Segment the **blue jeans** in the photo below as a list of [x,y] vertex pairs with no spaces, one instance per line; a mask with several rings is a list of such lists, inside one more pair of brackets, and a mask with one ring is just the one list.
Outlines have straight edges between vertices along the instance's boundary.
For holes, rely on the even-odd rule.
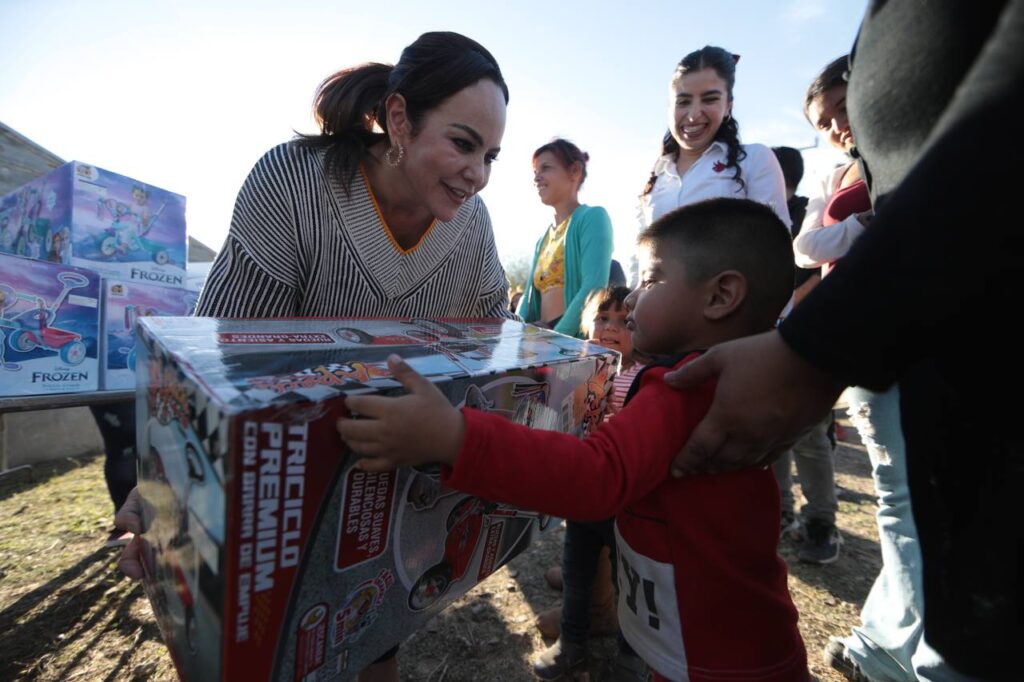
[[804,498],[808,502],[800,509],[804,522],[814,519],[834,525],[838,504],[835,491],[833,447],[829,432],[833,419],[831,411],[824,420],[816,425],[774,463],[773,470],[780,489],[781,507],[782,512],[795,512],[795,500],[792,489],[791,461],[795,461]]
[[617,584],[615,579],[617,559],[615,550],[614,527],[613,519],[596,522],[574,522],[567,519],[562,561],[563,587],[563,604],[561,622],[562,638],[568,642],[581,645],[586,643],[589,634],[591,597],[600,553],[604,546],[610,546],[613,577],[613,584]]
[[867,676],[877,680],[954,680],[965,679],[944,663],[943,658],[924,641],[922,561],[915,522],[912,514],[905,456],[905,446],[901,427],[898,388],[894,386],[883,394],[856,387],[846,392],[850,418],[858,430],[869,455],[878,498],[877,520],[883,565],[861,611],[861,625],[853,628],[853,633],[843,640],[849,654]]

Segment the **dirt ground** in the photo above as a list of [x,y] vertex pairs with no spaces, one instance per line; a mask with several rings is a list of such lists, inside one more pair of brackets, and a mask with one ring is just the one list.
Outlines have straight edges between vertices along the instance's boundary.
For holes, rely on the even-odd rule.
[[[0,633],[0,680],[80,681],[173,680],[177,678],[141,587],[119,575],[115,567],[117,551],[100,549],[110,525],[111,512],[103,481],[102,456],[57,462],[35,468],[30,474],[0,477]],[[559,562],[563,532],[560,527],[452,605],[404,644],[400,658],[402,680],[424,682],[496,680],[513,682],[534,680],[529,660],[547,645],[533,624],[536,614],[559,603],[559,594],[547,587],[542,576],[544,569]],[[840,488],[839,525],[845,541],[840,561],[827,567],[799,564],[794,543],[785,540],[779,550],[790,567],[789,587],[800,612],[800,627],[807,646],[812,674],[823,680],[843,679],[820,664],[820,653],[829,635],[844,634],[853,624],[880,565],[874,516],[875,506],[867,456],[850,428],[851,437],[837,451],[837,482]],[[576,678],[600,682],[609,669],[615,648],[613,637],[592,641],[590,663]]]

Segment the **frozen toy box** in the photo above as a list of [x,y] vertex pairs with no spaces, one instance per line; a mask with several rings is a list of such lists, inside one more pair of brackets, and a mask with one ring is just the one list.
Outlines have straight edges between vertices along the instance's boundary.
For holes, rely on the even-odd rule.
[[619,357],[614,352],[531,326],[504,320],[233,320],[145,317],[138,324],[139,488],[143,497],[145,586],[182,680],[310,681],[348,680],[522,550],[552,521],[535,513],[485,501],[441,486],[436,466],[370,475],[352,467],[357,457],[343,446],[334,427],[338,417],[345,414],[345,395],[360,393],[400,394],[403,390],[388,374],[385,358],[395,351],[431,380],[456,404],[495,412],[523,425],[584,435],[598,423]]
[[98,389],[99,301],[100,277],[92,271],[4,254],[0,254],[0,395],[13,396],[89,391]]
[[181,196],[93,166],[72,161],[0,198],[0,252],[95,269],[105,276],[168,286],[184,286],[186,253],[185,198]]
[[136,346],[135,323],[138,318],[152,316],[186,316],[192,313],[198,294],[191,290],[104,279],[102,284],[103,303],[100,387],[105,390],[129,389],[135,387]]

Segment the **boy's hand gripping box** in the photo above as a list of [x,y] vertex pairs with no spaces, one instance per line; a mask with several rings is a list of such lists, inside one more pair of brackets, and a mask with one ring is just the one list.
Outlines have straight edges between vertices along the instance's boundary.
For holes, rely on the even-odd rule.
[[0,254],[0,396],[13,396],[92,391],[98,388],[98,356],[100,317],[100,276],[91,271],[64,265]]
[[139,486],[144,502],[146,588],[169,648],[183,680],[348,680],[522,550],[552,519],[534,513],[482,500],[441,486],[436,466],[373,474],[352,468],[357,457],[342,444],[334,427],[349,393],[403,393],[386,369],[386,357],[395,351],[457,404],[495,412],[524,425],[584,435],[598,424],[619,358],[616,353],[552,332],[506,320],[229,320],[149,317],[139,323],[138,366]]
[[185,285],[186,242],[185,197],[90,165],[72,161],[0,198],[0,251],[22,256],[94,269],[103,275],[129,281],[180,287]]

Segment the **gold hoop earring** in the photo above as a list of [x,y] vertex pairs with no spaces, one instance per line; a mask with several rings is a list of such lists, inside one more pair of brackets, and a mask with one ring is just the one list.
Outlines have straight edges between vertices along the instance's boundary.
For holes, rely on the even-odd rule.
[[392,144],[386,151],[384,155],[384,160],[390,167],[397,168],[401,162],[404,156],[404,146],[399,142],[398,147],[397,156],[395,153],[395,148]]

